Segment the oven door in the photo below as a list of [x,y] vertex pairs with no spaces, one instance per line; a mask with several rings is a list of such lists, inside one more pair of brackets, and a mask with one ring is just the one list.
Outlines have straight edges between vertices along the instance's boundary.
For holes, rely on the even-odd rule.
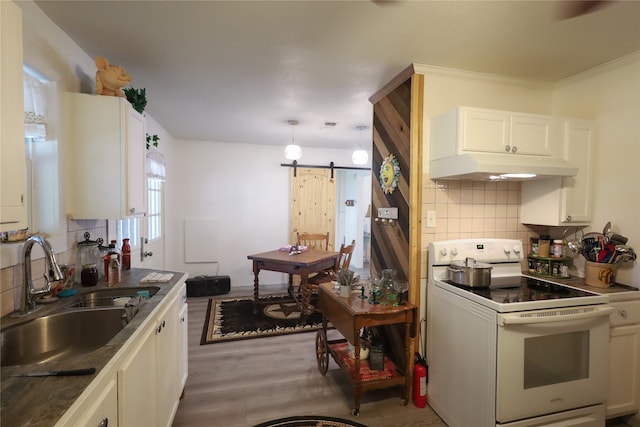
[[563,411],[604,402],[607,396],[608,374],[609,314],[613,309],[607,304],[500,314],[498,316],[496,402],[496,417],[498,422],[504,422]]

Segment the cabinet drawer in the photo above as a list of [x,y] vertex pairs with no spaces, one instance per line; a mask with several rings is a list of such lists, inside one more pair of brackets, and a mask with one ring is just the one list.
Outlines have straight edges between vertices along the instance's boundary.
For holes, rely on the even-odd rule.
[[638,301],[628,301],[612,303],[614,310],[610,315],[610,327],[640,323],[640,300]]

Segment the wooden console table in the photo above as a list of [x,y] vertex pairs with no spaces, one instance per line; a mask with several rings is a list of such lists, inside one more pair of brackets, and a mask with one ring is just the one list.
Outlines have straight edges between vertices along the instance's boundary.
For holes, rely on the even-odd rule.
[[[357,292],[348,297],[340,297],[332,282],[320,285],[318,306],[323,315],[323,328],[316,333],[316,353],[319,370],[324,376],[328,369],[329,356],[330,354],[347,376],[354,389],[355,403],[352,415],[358,415],[359,411],[361,394],[366,391],[405,384],[402,405],[408,404],[411,385],[411,361],[409,353],[409,345],[416,332],[416,306],[409,304],[399,306],[376,304],[371,304],[368,299],[361,299]],[[360,328],[404,323],[404,352],[405,366],[397,366],[385,356],[385,370],[376,371],[369,368],[368,362],[360,359]],[[342,340],[327,341],[327,327],[329,321],[346,338]],[[348,342],[354,345],[353,358],[349,357]]]
[[313,310],[311,303],[311,290],[307,287],[308,279],[310,274],[334,267],[340,254],[339,252],[326,251],[310,249],[295,255],[289,255],[289,252],[276,250],[248,256],[248,259],[253,260],[254,285],[254,313],[257,312],[259,296],[259,281],[258,277],[261,270],[266,270],[280,272],[289,274],[289,284],[291,287],[291,275],[300,275],[301,279],[300,285],[301,289],[302,301],[300,302],[303,316],[309,315]]

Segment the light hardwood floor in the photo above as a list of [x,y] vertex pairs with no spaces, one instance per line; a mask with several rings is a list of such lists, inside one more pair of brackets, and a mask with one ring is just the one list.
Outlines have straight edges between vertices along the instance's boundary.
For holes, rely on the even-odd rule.
[[[173,425],[193,427],[203,426],[248,427],[273,419],[296,415],[324,415],[351,419],[371,427],[417,427],[421,426],[446,427],[439,417],[428,407],[421,409],[414,406],[412,402],[405,406],[401,406],[401,388],[396,388],[363,393],[359,417],[352,417],[353,396],[352,389],[334,361],[330,359],[329,370],[326,376],[319,374],[315,354],[315,332],[276,337],[245,340],[200,346],[200,340],[208,301],[207,297],[189,298],[189,374],[183,398],[180,403]],[[222,297],[249,295],[250,291],[245,289]]]
[[[177,427],[251,427],[259,423],[278,418],[296,415],[323,415],[351,419],[371,427],[447,427],[429,406],[422,409],[416,408],[411,401],[407,406],[401,406],[401,390],[397,388],[363,393],[359,417],[352,417],[353,392],[342,373],[330,357],[328,375],[323,376],[319,373],[315,356],[315,333],[311,332],[278,337],[254,339],[200,346],[200,340],[209,297],[188,298],[189,310],[189,374],[183,398],[180,403],[173,425]],[[241,288],[219,298],[250,295],[252,290],[248,288]],[[606,427],[629,427],[623,420],[610,420]],[[329,339],[337,338],[337,331],[329,331]],[[280,293],[285,292],[283,288],[271,291]]]

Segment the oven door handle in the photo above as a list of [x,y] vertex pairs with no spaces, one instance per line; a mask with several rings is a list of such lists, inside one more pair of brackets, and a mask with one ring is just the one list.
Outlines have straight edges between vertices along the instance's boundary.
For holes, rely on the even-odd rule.
[[498,315],[498,325],[501,326],[516,324],[533,324],[553,322],[590,319],[607,315],[614,311],[613,307],[606,305],[602,306],[595,306],[542,310],[529,312],[502,314]]

